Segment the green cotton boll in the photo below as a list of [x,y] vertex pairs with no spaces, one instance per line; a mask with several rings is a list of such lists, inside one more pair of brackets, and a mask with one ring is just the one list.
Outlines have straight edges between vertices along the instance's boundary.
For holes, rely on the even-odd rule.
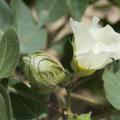
[[46,52],[36,52],[32,54],[24,57],[23,59],[24,63],[24,69],[25,77],[26,75],[27,79],[29,79],[31,84],[34,88],[38,88],[40,91],[44,93],[49,92],[54,89],[57,85],[61,85],[64,84],[64,86],[69,77],[69,75],[65,69],[64,69],[62,65],[55,57],[50,55]]

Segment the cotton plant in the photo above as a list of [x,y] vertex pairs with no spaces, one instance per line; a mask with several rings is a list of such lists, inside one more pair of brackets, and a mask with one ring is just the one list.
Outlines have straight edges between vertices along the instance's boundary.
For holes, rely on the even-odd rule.
[[70,24],[73,31],[74,36],[74,40],[72,41],[73,49],[73,58],[71,64],[72,67],[74,71],[72,78],[71,76],[63,67],[61,63],[53,56],[49,55],[48,53],[43,51],[41,52],[36,52],[27,56],[26,55],[23,59],[24,63],[24,70],[27,78],[31,80],[30,83],[33,87],[39,89],[39,91],[42,91],[42,94],[46,94],[51,92],[59,86],[59,85],[66,88],[67,96],[67,102],[66,100],[67,107],[67,111],[68,120],[91,120],[90,116],[86,118],[82,118],[82,116],[85,117],[84,113],[80,118],[80,116],[76,116],[72,113],[71,106],[71,95],[72,87],[76,81],[73,80],[78,79],[77,76],[78,73],[78,77],[84,77],[93,74],[95,71],[103,68],[114,60],[119,60],[120,58],[120,34],[116,33],[110,25],[106,25],[105,27],[100,27],[99,23],[100,19],[97,17],[93,17],[89,25],[87,25],[81,22],[76,21],[71,18],[70,19]]
[[[33,0],[35,1],[27,0],[0,0],[0,120],[39,120],[48,119],[55,120],[99,120],[101,119],[120,120],[120,54],[120,34],[116,32],[120,30],[120,17],[119,13],[120,9],[120,0],[116,0],[104,2],[99,0],[47,0]],[[101,14],[107,13],[104,19],[112,25],[115,26],[115,31],[110,25],[102,26],[99,18],[95,16],[91,19],[89,24],[86,24],[79,19],[91,14],[91,11],[98,10],[99,7]],[[62,34],[70,31],[65,31],[69,22],[73,33],[71,42],[69,39],[70,35]],[[113,17],[118,19],[116,19],[113,24]],[[69,46],[70,41],[72,46]],[[58,57],[57,59],[54,55]]]
[[[30,87],[26,89],[33,89],[35,93],[36,92],[43,96],[46,96],[46,99],[48,99],[48,95],[52,92],[62,88],[66,88],[66,99],[63,97],[60,101],[63,105],[65,109],[63,113],[64,113],[64,116],[68,116],[66,120],[92,120],[91,114],[91,110],[89,113],[78,115],[73,113],[72,109],[71,108],[71,93],[75,84],[77,83],[78,77],[86,77],[95,73],[95,71],[102,69],[110,63],[112,62],[120,59],[120,34],[119,34],[113,30],[113,28],[109,25],[104,26],[106,27],[101,27],[99,24],[100,19],[98,17],[94,17],[89,25],[87,25],[81,22],[76,21],[71,18],[70,19],[70,24],[74,35],[72,43],[73,47],[73,58],[71,62],[71,65],[73,69],[73,73],[71,73],[67,70],[64,67],[57,58],[45,51],[40,51],[36,52],[26,55],[22,56],[22,61],[21,61],[23,66],[24,78],[28,80],[29,86]],[[0,73],[2,78],[6,78],[6,76],[9,76],[8,68],[12,70],[13,70],[13,66],[15,69],[17,62],[18,64],[18,57],[20,53],[20,47],[18,43],[18,38],[16,33],[14,29],[13,28],[9,29],[4,33],[0,32],[1,36],[1,46],[3,45],[4,46],[0,48],[5,54],[1,54],[1,61],[5,61],[6,62],[1,62],[1,73]],[[105,70],[104,75],[103,73],[104,86],[106,94],[108,100],[114,108],[120,110],[119,90],[120,70],[119,71],[114,73],[111,69],[109,70]],[[14,51],[14,49],[9,46],[11,43],[16,49],[16,51]],[[9,57],[10,60],[13,59],[11,63],[7,62],[8,57]],[[11,58],[11,56],[6,57],[7,53],[13,55]],[[8,67],[3,68],[2,65],[6,66]],[[10,114],[9,119],[11,120],[11,116]],[[9,96],[5,93],[8,98]],[[8,48],[7,52],[6,54],[6,48],[7,50]],[[5,91],[3,88],[1,90]],[[13,91],[14,90],[10,88],[10,90],[12,90]],[[16,94],[16,89],[14,91]],[[11,107],[10,105],[9,103],[9,107]]]

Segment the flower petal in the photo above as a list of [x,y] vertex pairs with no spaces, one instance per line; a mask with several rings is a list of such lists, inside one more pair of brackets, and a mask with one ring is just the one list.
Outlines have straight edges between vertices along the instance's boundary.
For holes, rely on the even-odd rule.
[[81,54],[87,52],[94,46],[96,42],[93,38],[89,31],[89,26],[87,26],[84,24],[80,22],[74,21],[71,17],[70,22],[74,35],[75,39],[74,45],[75,43],[75,48],[77,53]]
[[87,69],[93,69],[94,70],[103,68],[105,65],[111,62],[111,60],[109,56],[111,54],[106,53],[94,54],[93,52],[90,52],[77,56],[77,60],[81,66],[82,66]]
[[95,40],[97,40],[99,42],[103,42],[103,43],[108,45],[112,43],[116,43],[116,42],[120,41],[120,34],[116,33],[110,25],[106,25],[104,28],[100,28],[95,31],[97,32],[92,33],[93,36]]
[[93,50],[92,48],[93,53],[98,54],[102,52],[110,53],[119,54],[120,54],[120,42],[109,44],[111,45],[107,45],[103,43],[100,42],[96,44],[93,48]]
[[91,27],[94,26],[95,26],[99,23],[100,19],[96,16],[95,15],[92,19],[91,23]]
[[89,26],[89,29],[90,33],[95,34],[96,30],[97,30],[102,27],[98,24],[100,20],[98,17],[94,16]]

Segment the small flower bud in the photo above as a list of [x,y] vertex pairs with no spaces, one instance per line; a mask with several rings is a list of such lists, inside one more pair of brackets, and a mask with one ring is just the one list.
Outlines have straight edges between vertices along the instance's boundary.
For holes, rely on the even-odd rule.
[[27,78],[28,79],[30,80],[31,85],[32,85],[36,88],[40,88],[42,92],[46,91],[50,91],[48,90],[55,88],[58,84],[62,84],[65,83],[66,79],[68,78],[68,74],[67,73],[60,62],[54,57],[45,52],[38,52],[34,53],[30,55],[23,58],[24,64],[24,71]]

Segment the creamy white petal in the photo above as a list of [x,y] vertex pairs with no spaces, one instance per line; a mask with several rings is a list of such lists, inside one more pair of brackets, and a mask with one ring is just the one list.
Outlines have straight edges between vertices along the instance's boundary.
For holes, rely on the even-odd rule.
[[75,41],[74,40],[76,51],[78,53],[82,53],[87,52],[95,45],[96,41],[95,41],[90,33],[88,28],[90,28],[84,24],[80,22],[74,21],[71,17],[70,22],[74,35],[75,39],[74,37]]
[[113,44],[115,45],[113,49],[112,47],[111,51],[109,47],[110,57],[115,59],[116,60],[120,59],[120,40],[117,44]]
[[96,16],[95,15],[92,19],[91,24],[91,26],[95,26],[99,23],[100,19]]
[[92,53],[98,54],[102,52],[111,53],[119,53],[120,51],[120,42],[116,42],[118,43],[113,43],[109,45],[107,45],[103,43],[98,43],[94,46],[92,50],[94,52]]
[[103,43],[108,45],[114,43],[118,43],[116,42],[120,41],[120,34],[116,33],[110,25],[106,25],[104,28],[100,28],[95,31],[97,32],[93,32],[92,35],[96,41],[97,40],[99,42],[103,42]]
[[92,35],[94,33],[95,35],[96,29],[97,31],[100,27],[101,28],[100,24],[98,24],[100,20],[99,18],[95,16],[94,18],[93,16],[93,20],[92,18],[91,22],[89,26],[89,30]]
[[77,56],[78,63],[82,66],[87,69],[96,69],[94,70],[99,69],[100,69],[104,67],[105,66],[107,66],[105,65],[111,62],[110,56],[109,58],[110,54],[106,53],[108,54],[105,53],[95,54],[92,52],[88,52],[88,53],[80,55]]

